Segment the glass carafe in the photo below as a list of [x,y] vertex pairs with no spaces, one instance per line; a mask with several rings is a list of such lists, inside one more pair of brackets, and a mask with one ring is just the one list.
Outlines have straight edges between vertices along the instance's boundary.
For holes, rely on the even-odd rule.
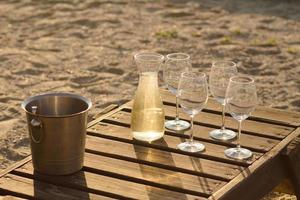
[[138,68],[139,74],[140,74],[138,87],[135,95],[131,117],[131,126],[133,137],[138,140],[149,142],[162,138],[164,134],[164,123],[165,117],[162,100],[160,94],[158,83],[158,72],[160,67],[164,60],[164,56],[154,53],[139,53],[134,56],[135,62]]

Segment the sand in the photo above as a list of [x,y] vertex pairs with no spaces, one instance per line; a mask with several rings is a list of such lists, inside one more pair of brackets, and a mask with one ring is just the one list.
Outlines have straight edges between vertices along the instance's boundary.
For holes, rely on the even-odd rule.
[[164,54],[175,52],[185,52],[191,54],[194,69],[208,73],[212,62],[219,59],[230,59],[238,63],[239,72],[254,75],[257,85],[260,105],[287,110],[300,111],[300,5],[300,1],[254,0],[250,1],[236,0],[163,1],[137,0],[116,1],[94,0],[6,0],[0,2],[0,139],[0,168],[4,168],[29,154],[29,142],[24,112],[20,108],[21,102],[29,96],[52,91],[62,91],[78,93],[91,99],[94,105],[89,115],[93,116],[106,106],[112,103],[121,104],[131,99],[137,86],[138,74],[131,58],[137,51],[152,51]]

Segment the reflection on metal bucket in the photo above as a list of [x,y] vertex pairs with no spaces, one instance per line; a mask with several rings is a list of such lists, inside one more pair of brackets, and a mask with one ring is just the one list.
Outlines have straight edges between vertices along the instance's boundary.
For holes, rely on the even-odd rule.
[[70,174],[80,170],[83,165],[83,160],[85,145],[87,118],[87,113],[92,105],[91,101],[78,95],[67,93],[48,93],[28,98],[21,104],[26,113],[30,138],[31,142],[31,147],[33,166],[35,170],[41,173],[55,175],[59,175]]

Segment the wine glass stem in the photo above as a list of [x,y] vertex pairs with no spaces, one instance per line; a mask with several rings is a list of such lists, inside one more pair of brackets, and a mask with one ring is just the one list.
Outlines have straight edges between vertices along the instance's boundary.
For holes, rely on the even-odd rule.
[[240,146],[241,148],[240,143],[241,130],[242,126],[241,128],[242,124],[242,120],[238,120],[238,128],[237,143],[237,147],[239,150]]
[[222,121],[221,130],[225,130],[225,104],[222,104]]
[[193,123],[194,119],[194,115],[191,115],[191,124],[190,137],[190,143],[194,142],[193,141],[193,135],[194,129],[193,131],[194,127]]
[[178,125],[179,117],[179,111],[178,106],[179,108],[178,101],[178,95],[176,95],[176,115],[175,120]]

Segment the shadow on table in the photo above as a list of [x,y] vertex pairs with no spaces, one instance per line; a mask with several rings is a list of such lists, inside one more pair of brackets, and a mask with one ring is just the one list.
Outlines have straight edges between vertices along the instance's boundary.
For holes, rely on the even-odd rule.
[[[204,171],[201,164],[200,158],[192,157],[190,157],[191,163],[195,171],[204,172]],[[212,188],[210,188],[209,184],[206,178],[202,178],[198,177],[198,181],[201,187],[205,189],[207,191],[212,191]]]
[[89,194],[87,191],[87,185],[85,175],[83,171],[80,171],[76,173],[69,175],[57,176],[53,176],[41,174],[35,171],[34,174],[34,198],[37,199],[70,199],[68,198],[76,199],[89,200],[90,198]]
[[[174,187],[183,188],[182,184],[181,179],[178,175],[178,172],[167,170],[160,168],[153,170],[153,167],[147,166],[149,165],[140,164],[140,171],[142,175],[145,179],[149,179],[153,180],[157,183]],[[172,166],[176,166],[172,157],[172,153],[167,151],[163,151],[157,152],[158,150],[150,148],[145,147],[140,145],[134,145],[136,155],[139,160],[146,160],[150,162]],[[174,198],[179,199],[187,199],[186,195],[181,193],[176,194],[175,198],[174,193],[167,189],[162,189],[152,186],[154,187],[147,187],[147,191],[148,193],[149,199],[157,199],[161,196],[162,197],[170,197],[174,196]],[[164,139],[161,139],[151,143],[156,144],[162,146],[168,146]]]

